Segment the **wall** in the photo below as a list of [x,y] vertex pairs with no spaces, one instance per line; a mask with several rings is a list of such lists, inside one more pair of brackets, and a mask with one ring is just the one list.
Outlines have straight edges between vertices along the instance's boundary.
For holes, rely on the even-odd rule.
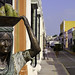
[[75,27],[75,21],[65,21],[65,31],[67,31],[73,27]]
[[75,29],[73,32],[73,41],[75,38]]
[[44,30],[43,24],[43,20],[41,16],[40,21],[41,19],[40,26],[40,45],[41,49],[40,56],[40,60],[43,59],[43,35],[44,31],[43,28]]
[[[20,21],[14,28],[14,53],[19,52],[17,51],[22,51],[26,50],[26,29],[24,25],[23,21]],[[13,5],[16,10],[18,11],[19,15],[20,16],[25,15],[26,17],[26,0],[14,0],[13,3],[14,1],[14,5]],[[20,72],[20,75],[27,75],[27,66],[25,65]]]

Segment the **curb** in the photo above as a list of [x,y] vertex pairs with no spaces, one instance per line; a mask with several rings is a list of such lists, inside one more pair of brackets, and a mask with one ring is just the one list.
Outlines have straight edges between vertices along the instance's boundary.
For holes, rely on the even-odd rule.
[[63,64],[59,62],[59,64],[61,64],[67,74],[67,75],[71,75],[69,73]]
[[55,56],[59,64],[61,64],[67,74],[68,75],[70,75],[66,68],[65,67],[62,63],[58,61],[58,58],[55,53]]
[[56,58],[59,64],[61,64],[67,74],[68,75],[70,75],[66,68],[65,67],[61,62],[59,62],[57,58],[58,58],[56,55]]
[[58,61],[58,58],[56,54],[55,55],[55,56],[59,64],[61,64],[67,74],[68,75],[70,75],[66,68],[65,67],[62,63]]
[[73,55],[75,55],[75,52],[69,51],[71,50],[63,49]]

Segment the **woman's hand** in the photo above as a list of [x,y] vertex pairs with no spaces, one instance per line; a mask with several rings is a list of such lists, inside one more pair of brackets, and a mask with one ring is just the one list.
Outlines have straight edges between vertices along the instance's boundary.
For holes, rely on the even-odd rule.
[[23,20],[25,25],[28,26],[29,25],[28,18],[27,20],[26,16],[21,16],[22,21]]

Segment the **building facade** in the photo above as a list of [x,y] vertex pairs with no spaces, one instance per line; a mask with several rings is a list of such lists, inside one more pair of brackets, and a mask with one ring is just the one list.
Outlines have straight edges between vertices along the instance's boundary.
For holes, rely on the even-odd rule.
[[[46,33],[45,28],[43,16],[42,5],[42,1],[40,0],[1,0],[4,1],[6,3],[8,3],[12,5],[13,9],[14,9],[18,12],[19,16],[24,16],[22,15],[26,16],[29,22],[34,34],[36,37],[38,41],[39,46],[40,44],[41,51],[38,55],[33,58],[33,62],[29,61],[21,70],[19,74],[20,75],[38,75],[38,73],[41,69],[41,65],[40,64],[42,60],[43,56],[43,52],[42,54],[43,50],[44,42],[44,38],[46,37]],[[22,20],[20,22],[13,27],[13,54],[17,52],[26,50],[31,48],[32,46],[32,45],[29,38],[28,33],[24,24]],[[1,7],[3,5],[1,4],[0,4]]]
[[[44,21],[43,17],[42,4],[41,0],[13,0],[13,4],[12,4],[14,9],[16,9],[19,14],[19,16],[22,16],[23,15],[27,17],[33,31],[33,32],[36,37],[38,41],[39,46],[40,44],[41,51],[38,55],[34,57],[33,62],[29,61],[22,69],[20,72],[20,75],[38,75],[38,70],[39,72],[41,68],[40,64],[42,60],[43,56],[43,52],[42,54],[43,50],[43,43],[44,45],[43,39],[45,31]],[[23,21],[20,21],[14,28],[14,33],[13,31],[14,35],[14,49],[13,53],[15,53],[19,51],[24,51],[22,50],[30,49],[32,46],[31,45],[27,31],[23,23]]]
[[[60,25],[60,33],[61,35],[62,33],[61,38],[63,41],[62,40],[64,48],[68,48],[69,46],[69,44],[72,39],[71,40],[72,36],[72,30],[74,26],[75,28],[75,21],[63,21]],[[69,40],[70,40],[70,41],[69,42]]]

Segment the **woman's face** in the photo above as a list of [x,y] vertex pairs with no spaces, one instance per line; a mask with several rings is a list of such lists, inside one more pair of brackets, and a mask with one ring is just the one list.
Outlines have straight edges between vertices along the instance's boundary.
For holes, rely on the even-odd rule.
[[0,32],[0,75],[5,75],[7,73],[9,65],[10,59],[10,55],[12,48],[12,41],[11,37],[12,33],[11,35],[8,31],[8,33],[4,32]]
[[2,37],[0,39],[0,53],[4,53],[2,54],[9,53],[11,51],[12,41],[10,37],[7,33],[4,33]]

